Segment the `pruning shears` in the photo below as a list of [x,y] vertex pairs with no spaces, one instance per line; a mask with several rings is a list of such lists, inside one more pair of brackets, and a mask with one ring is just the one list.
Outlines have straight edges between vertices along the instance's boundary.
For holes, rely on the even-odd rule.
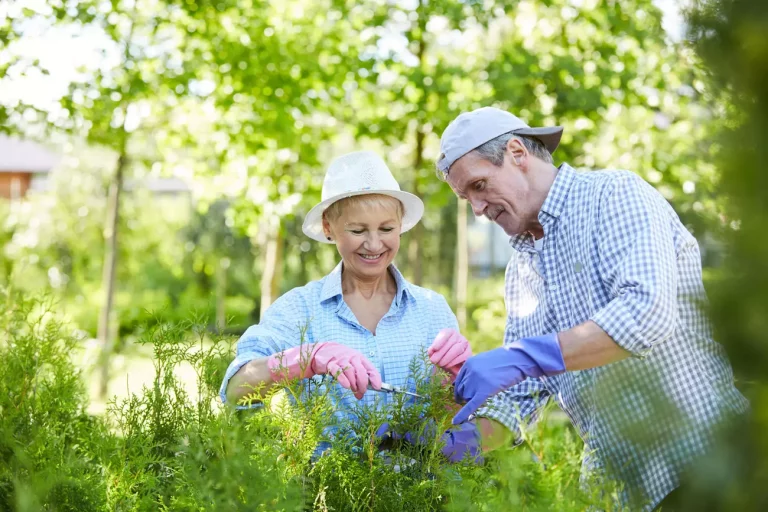
[[396,386],[386,383],[382,382],[380,390],[375,390],[372,386],[368,385],[368,389],[371,390],[387,393],[396,393],[403,394],[417,398],[422,399],[426,399],[426,397],[422,395],[408,391],[398,386]]

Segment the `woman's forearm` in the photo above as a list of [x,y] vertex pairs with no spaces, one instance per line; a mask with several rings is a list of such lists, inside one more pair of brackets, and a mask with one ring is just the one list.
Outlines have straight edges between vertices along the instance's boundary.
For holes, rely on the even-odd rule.
[[257,391],[263,396],[274,384],[269,368],[267,364],[268,358],[263,356],[263,358],[255,359],[242,366],[234,376],[229,381],[226,392],[227,402],[234,405],[241,399],[246,396]]

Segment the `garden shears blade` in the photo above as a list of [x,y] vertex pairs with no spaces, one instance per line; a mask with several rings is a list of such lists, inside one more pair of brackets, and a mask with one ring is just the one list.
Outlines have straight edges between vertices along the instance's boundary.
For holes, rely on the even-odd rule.
[[390,393],[396,393],[403,394],[417,398],[421,399],[425,399],[425,396],[402,389],[401,387],[382,382],[380,390],[375,390],[372,386],[368,385],[368,389],[381,392]]

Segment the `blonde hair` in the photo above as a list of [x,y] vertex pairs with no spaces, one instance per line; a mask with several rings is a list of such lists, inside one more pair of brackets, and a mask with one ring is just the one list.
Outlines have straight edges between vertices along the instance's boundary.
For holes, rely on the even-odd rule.
[[383,194],[362,194],[364,195],[353,196],[341,199],[333,203],[324,211],[323,215],[328,222],[335,222],[342,214],[344,207],[357,206],[364,208],[369,208],[374,206],[385,207],[395,206],[397,213],[397,220],[401,222],[404,214],[404,208],[401,201],[391,196]]

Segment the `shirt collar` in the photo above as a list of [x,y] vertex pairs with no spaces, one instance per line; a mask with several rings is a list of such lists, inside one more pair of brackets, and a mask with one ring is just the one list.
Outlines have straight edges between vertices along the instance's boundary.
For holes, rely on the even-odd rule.
[[[325,278],[321,291],[320,298],[320,302],[342,295],[342,286],[341,282],[343,262],[340,262]],[[411,285],[402,275],[393,263],[389,265],[388,269],[395,280],[397,288],[395,299],[395,304],[399,307],[406,294],[414,295],[411,289]]]
[[[574,179],[576,171],[568,163],[563,163],[558,169],[555,179],[539,212],[539,221],[544,225],[548,224],[546,217],[553,219],[558,219],[564,207]],[[527,232],[510,237],[510,244],[515,250],[526,252],[535,252],[533,237]]]
[[559,217],[566,203],[571,186],[573,182],[576,171],[569,165],[563,162],[559,169],[553,184],[541,208],[539,215],[540,221],[542,213],[555,217]]

